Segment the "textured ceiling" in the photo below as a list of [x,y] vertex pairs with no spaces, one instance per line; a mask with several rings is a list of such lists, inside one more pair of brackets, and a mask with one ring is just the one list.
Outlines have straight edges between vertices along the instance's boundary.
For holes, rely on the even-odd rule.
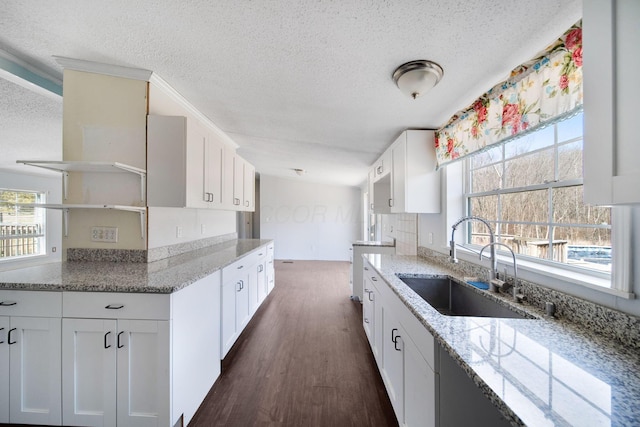
[[[374,161],[404,128],[438,128],[453,114],[504,77],[516,65],[527,60],[581,17],[581,0],[397,0],[323,0],[221,1],[117,0],[107,1],[65,0],[61,2],[25,0],[2,2],[0,48],[59,79],[62,71],[51,55],[56,55],[154,70],[237,142],[240,154],[254,164],[260,173],[321,182],[359,185],[366,177],[367,166]],[[9,152],[20,158],[41,158],[60,148],[60,124],[49,123],[60,116],[60,106],[49,99],[35,100],[14,84],[13,91],[2,84],[1,108],[24,114],[27,119],[22,122],[10,112],[15,129],[0,134],[2,147],[11,145]],[[436,61],[446,70],[442,82],[424,97],[414,101],[402,95],[390,78],[396,66],[416,58]],[[47,133],[33,126],[41,113]],[[305,168],[308,174],[298,178],[291,168]],[[0,167],[6,166],[12,159],[2,156]],[[32,142],[19,145],[16,140]]]

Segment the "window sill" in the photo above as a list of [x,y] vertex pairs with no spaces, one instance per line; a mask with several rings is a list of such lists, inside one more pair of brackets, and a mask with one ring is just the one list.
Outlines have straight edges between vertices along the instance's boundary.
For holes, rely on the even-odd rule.
[[[560,281],[560,282],[579,286],[621,298],[628,299],[635,299],[635,294],[611,288],[611,278],[602,278],[586,273],[577,272],[553,265],[537,263],[529,260],[517,259],[518,272],[523,272],[532,273],[526,276],[536,275]],[[459,258],[465,261],[481,265],[485,267],[489,266],[487,259],[483,257],[484,261],[480,262],[476,253],[463,247],[458,247],[457,252]],[[506,256],[498,254],[497,257],[500,272],[506,266],[508,270],[509,274],[513,274],[512,260],[511,256]],[[536,281],[526,278],[524,279],[536,283]]]

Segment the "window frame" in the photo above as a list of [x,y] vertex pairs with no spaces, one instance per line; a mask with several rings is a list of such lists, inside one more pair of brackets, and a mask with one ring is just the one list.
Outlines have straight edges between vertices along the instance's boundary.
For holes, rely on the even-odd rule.
[[[33,258],[47,256],[47,239],[48,235],[47,230],[47,215],[45,210],[34,206],[34,217],[40,220],[36,222],[41,225],[41,229],[39,233],[30,235],[25,235],[25,238],[34,238],[38,239],[39,251],[38,253],[34,253],[10,256],[4,256],[0,257],[0,265]],[[39,190],[26,190],[11,188],[0,188],[0,191],[4,192],[27,193],[36,195],[34,205],[46,203],[47,191]],[[10,202],[0,201],[4,205],[20,206],[19,202],[14,203]],[[9,240],[0,236],[0,240]],[[39,209],[42,212],[35,214]]]
[[[498,197],[496,218],[485,218],[495,227],[496,235],[501,234],[502,225],[509,224],[540,225],[550,227],[577,227],[610,229],[612,254],[611,271],[599,271],[524,254],[517,254],[518,267],[539,274],[550,276],[561,276],[564,280],[569,279],[587,287],[628,298],[633,298],[628,284],[622,283],[620,278],[628,275],[628,271],[619,271],[621,263],[615,261],[614,256],[624,256],[628,251],[621,246],[622,242],[615,238],[618,227],[625,227],[622,223],[615,226],[617,222],[628,222],[612,208],[610,223],[606,225],[587,225],[579,223],[554,223],[552,196],[554,189],[583,186],[583,177],[559,180],[559,155],[563,146],[567,146],[583,140],[583,135],[574,136],[562,141],[558,141],[559,134],[557,124],[553,123],[553,143],[523,153],[519,153],[508,157],[506,144],[497,144],[487,150],[500,149],[500,157],[497,161],[492,159],[479,165],[473,165],[473,155],[463,160],[462,174],[463,188],[462,201],[464,215],[472,215],[471,206],[473,198],[488,196]],[[504,189],[505,166],[508,162],[544,151],[553,149],[554,162],[553,167],[554,179],[542,183]],[[547,222],[502,220],[502,199],[499,195],[519,193],[544,189],[548,193]],[[497,165],[501,168],[499,188],[476,192],[472,191],[473,171]],[[498,256],[500,263],[510,265],[511,254],[497,246]],[[464,241],[470,248],[479,249],[479,245],[470,243],[471,227],[466,227]],[[551,232],[548,239],[551,241]]]

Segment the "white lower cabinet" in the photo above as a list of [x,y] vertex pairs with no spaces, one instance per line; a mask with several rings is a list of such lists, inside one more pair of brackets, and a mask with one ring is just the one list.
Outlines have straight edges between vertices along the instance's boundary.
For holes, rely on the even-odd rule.
[[60,348],[61,328],[61,300],[58,294],[28,291],[0,291],[0,423],[61,425],[61,408],[60,404],[61,388]]
[[403,329],[398,321],[392,313],[391,308],[383,306],[382,320],[382,366],[379,366],[386,389],[400,425],[404,425],[404,384],[405,380],[404,365],[404,340],[406,336]]
[[112,426],[119,425],[134,426],[169,425],[170,395],[169,385],[170,371],[169,321],[114,319],[76,319],[64,318],[63,323],[62,347],[63,363],[63,424],[78,426]]
[[224,358],[251,319],[254,314],[274,286],[273,259],[273,242],[240,259],[222,269],[221,318],[220,359]]
[[365,260],[367,270],[363,270],[365,294],[363,304],[363,318],[370,321],[363,323],[376,361],[399,424],[403,426],[425,426],[430,427],[438,425],[438,398],[439,380],[436,368],[436,348],[434,338]]

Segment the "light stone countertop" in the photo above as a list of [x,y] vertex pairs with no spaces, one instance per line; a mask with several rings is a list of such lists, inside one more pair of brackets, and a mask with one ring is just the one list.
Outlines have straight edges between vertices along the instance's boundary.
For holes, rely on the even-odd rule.
[[273,240],[242,239],[229,241],[169,258],[148,263],[84,262],[80,261],[52,263],[0,272],[0,289],[25,290],[110,292],[147,293],[173,293],[219,270],[246,255],[271,242]]
[[640,354],[635,350],[564,321],[545,317],[541,312],[530,306],[516,304],[504,297],[489,296],[534,315],[538,319],[515,319],[444,316],[434,309],[398,278],[396,274],[435,276],[447,275],[462,281],[455,271],[421,257],[382,255],[373,254],[364,256],[415,316],[462,368],[487,397],[514,426],[640,426]]
[[393,241],[370,241],[358,240],[353,243],[353,246],[378,247],[395,247],[395,242]]

